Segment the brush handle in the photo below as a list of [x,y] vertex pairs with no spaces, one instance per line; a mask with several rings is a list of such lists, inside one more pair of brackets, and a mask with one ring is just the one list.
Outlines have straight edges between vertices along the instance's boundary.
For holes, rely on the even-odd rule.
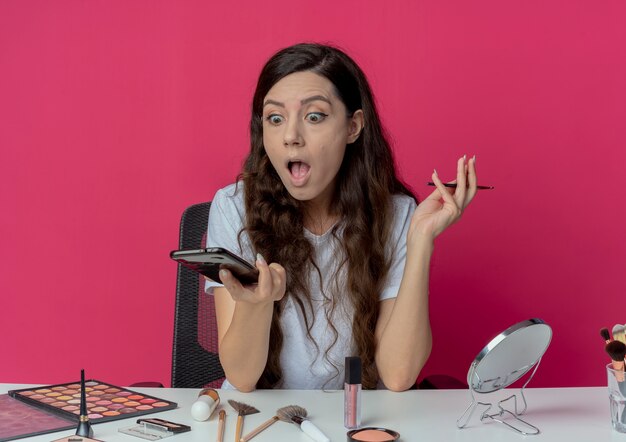
[[301,430],[310,437],[317,442],[330,442],[330,439],[317,427],[309,420],[304,420],[300,426]]
[[239,442],[240,441],[243,427],[243,422],[244,416],[240,414],[239,416],[238,414],[236,429],[235,442]]
[[220,410],[219,415],[218,427],[217,434],[218,432],[216,442],[223,442],[224,431],[225,427],[225,419],[226,413],[224,410]]
[[253,438],[253,437],[257,435],[279,420],[278,416],[273,416],[273,417],[263,423],[246,435],[241,438],[239,442],[246,442]]

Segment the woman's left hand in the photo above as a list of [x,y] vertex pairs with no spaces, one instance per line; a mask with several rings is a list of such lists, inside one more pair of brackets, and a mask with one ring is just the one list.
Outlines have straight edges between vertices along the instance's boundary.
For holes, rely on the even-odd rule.
[[408,234],[409,242],[422,238],[433,240],[448,227],[459,220],[464,210],[475,196],[477,189],[477,181],[475,167],[475,156],[466,163],[466,155],[457,161],[457,171],[456,188],[446,188],[439,178],[436,171],[433,172],[432,179],[437,188],[425,199],[419,204],[412,218]]

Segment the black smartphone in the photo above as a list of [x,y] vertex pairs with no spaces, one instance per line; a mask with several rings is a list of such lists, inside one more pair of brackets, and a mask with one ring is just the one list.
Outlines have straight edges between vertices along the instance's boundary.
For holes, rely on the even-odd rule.
[[229,270],[242,284],[247,285],[258,283],[258,270],[251,264],[226,249],[217,247],[212,248],[189,250],[175,250],[170,253],[170,257],[184,266],[205,276],[216,282],[222,283],[219,277],[219,270],[224,269]]

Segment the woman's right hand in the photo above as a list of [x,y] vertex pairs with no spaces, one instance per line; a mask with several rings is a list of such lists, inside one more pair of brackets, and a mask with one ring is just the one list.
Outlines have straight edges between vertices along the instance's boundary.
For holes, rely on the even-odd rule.
[[280,264],[274,263],[268,264],[261,254],[257,254],[257,259],[255,265],[259,272],[258,284],[254,285],[242,285],[240,281],[228,270],[222,269],[219,275],[222,282],[234,301],[255,304],[263,304],[278,301],[283,298],[286,291],[286,271]]

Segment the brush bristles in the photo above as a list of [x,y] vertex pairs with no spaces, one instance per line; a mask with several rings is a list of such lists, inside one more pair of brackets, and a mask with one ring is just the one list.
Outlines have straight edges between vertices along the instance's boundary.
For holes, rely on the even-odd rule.
[[238,412],[238,415],[243,416],[251,414],[254,414],[259,412],[259,410],[254,407],[250,405],[232,400],[228,400],[228,402],[233,409]]
[[289,422],[290,423],[294,422],[294,418],[301,418],[301,420],[307,417],[307,410],[300,406],[294,405],[290,405],[278,409],[276,414],[281,421]]
[[610,340],[610,334],[608,328],[602,328],[600,331],[601,336],[606,340],[604,341]]
[[605,349],[613,361],[624,361],[626,354],[626,344],[620,341],[611,341],[610,343],[606,344]]

